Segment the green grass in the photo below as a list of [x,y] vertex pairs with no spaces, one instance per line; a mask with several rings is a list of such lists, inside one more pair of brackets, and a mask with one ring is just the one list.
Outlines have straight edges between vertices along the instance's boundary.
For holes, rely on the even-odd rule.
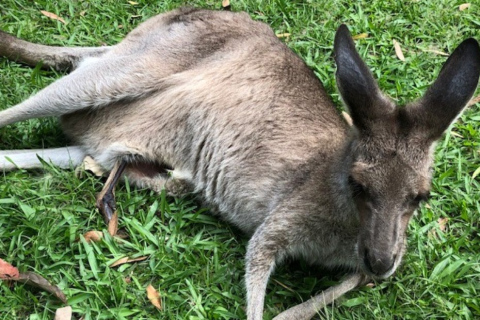
[[[149,191],[121,186],[117,193],[121,226],[130,235],[127,239],[116,241],[107,236],[103,242],[87,245],[80,235],[90,230],[105,230],[105,225],[94,207],[95,194],[102,188],[102,180],[87,174],[79,178],[71,171],[48,167],[36,172],[18,171],[0,175],[0,257],[15,264],[23,271],[34,271],[60,286],[66,294],[77,318],[92,319],[244,319],[245,297],[243,276],[246,239],[237,231],[211,216],[191,199],[166,198]],[[478,104],[468,109],[438,146],[435,161],[435,176],[431,201],[419,211],[409,227],[409,250],[396,275],[372,288],[363,287],[321,311],[321,317],[328,319],[478,319],[480,315],[480,239],[479,235],[480,207],[480,176],[471,177],[480,165],[480,108]],[[246,10],[256,19],[270,24],[277,33],[290,33],[285,42],[313,68],[339,106],[335,85],[332,47],[334,32],[340,23],[347,23],[353,34],[368,33],[368,38],[356,41],[358,49],[379,80],[380,87],[399,104],[418,98],[434,79],[446,57],[427,51],[432,49],[449,53],[464,39],[472,36],[480,39],[480,2],[475,0],[469,9],[461,12],[457,7],[463,1],[441,0],[411,1],[375,0],[271,1],[231,0],[233,11]],[[157,13],[181,6],[185,1],[152,1],[136,0],[136,6],[126,1],[3,0],[0,5],[0,28],[30,41],[60,45],[91,45],[114,44],[141,22]],[[299,262],[278,268],[268,287],[265,320],[333,284],[340,274],[328,276]],[[49,294],[29,287],[1,282],[0,287],[0,319],[52,319],[59,302]],[[62,75],[30,68],[0,59],[0,108],[7,108],[21,101]],[[66,142],[55,119],[35,119],[0,129],[0,149],[64,146]],[[158,289],[163,298],[164,311],[157,311],[149,302],[144,291],[149,283]],[[110,268],[109,264],[123,256],[135,257],[149,255],[146,261]],[[220,9],[221,1],[187,1],[192,6]],[[396,58],[392,43],[393,38],[401,43],[406,59],[403,63]],[[39,10],[54,12],[66,20],[66,25],[43,16]],[[438,225],[438,218],[448,218],[447,227],[443,232]]]

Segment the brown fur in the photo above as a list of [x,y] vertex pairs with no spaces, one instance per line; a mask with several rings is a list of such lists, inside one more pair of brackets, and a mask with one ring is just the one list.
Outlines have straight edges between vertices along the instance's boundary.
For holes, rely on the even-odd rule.
[[[166,187],[193,191],[219,215],[251,236],[246,261],[247,310],[248,320],[261,320],[266,286],[275,264],[287,256],[299,257],[326,267],[344,267],[358,273],[327,293],[293,309],[307,319],[314,315],[315,309],[364,281],[362,274],[379,278],[387,277],[395,271],[404,253],[405,230],[412,213],[428,194],[431,176],[432,144],[460,113],[477,86],[480,69],[480,50],[476,41],[470,38],[461,44],[446,64],[437,80],[422,99],[403,108],[397,107],[382,94],[371,74],[357,53],[347,28],[341,25],[334,40],[338,87],[352,115],[354,127],[350,127],[338,113],[313,72],[262,23],[253,21],[244,13],[218,12],[190,9],[182,9],[156,16],[137,27],[118,45],[102,49],[60,48],[31,44],[0,32],[0,55],[33,64],[50,56],[48,67],[69,67],[75,70],[24,102],[0,113],[0,127],[16,121],[43,116],[60,116],[65,133],[88,154],[109,171],[118,160],[129,162],[126,171],[132,182],[159,191]],[[288,311],[277,318],[288,319],[293,311]]]

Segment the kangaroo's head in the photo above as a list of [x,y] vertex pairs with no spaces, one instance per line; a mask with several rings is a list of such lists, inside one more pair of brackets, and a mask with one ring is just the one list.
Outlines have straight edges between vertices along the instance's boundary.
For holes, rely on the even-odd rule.
[[361,228],[357,245],[360,264],[365,273],[381,279],[392,274],[399,264],[404,252],[405,234],[408,223],[413,213],[418,207],[420,202],[428,198],[430,187],[433,144],[459,115],[473,94],[478,84],[480,69],[480,47],[475,39],[467,39],[455,50],[443,67],[437,79],[421,99],[405,106],[397,106],[381,93],[371,73],[357,52],[347,27],[343,25],[338,29],[335,39],[334,50],[337,67],[337,84],[342,97],[350,111],[355,131],[355,136],[352,147],[352,159],[349,177],[349,181],[358,211]]

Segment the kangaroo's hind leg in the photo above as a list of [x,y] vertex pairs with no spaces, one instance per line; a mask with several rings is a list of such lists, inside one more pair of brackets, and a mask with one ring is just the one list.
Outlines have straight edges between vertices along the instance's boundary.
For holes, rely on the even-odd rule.
[[114,192],[115,187],[121,177],[125,175],[131,183],[137,186],[150,189],[159,192],[166,190],[169,195],[183,195],[193,192],[193,188],[188,179],[188,174],[177,171],[163,163],[161,159],[149,157],[140,149],[130,145],[115,142],[106,148],[101,153],[94,155],[94,160],[102,167],[111,171],[102,191],[98,194],[96,204],[103,216],[106,223],[108,224],[114,213],[116,208]]
[[0,112],[0,127],[16,122],[33,118],[52,116],[59,116],[77,111],[102,107],[121,100],[138,98],[158,89],[161,83],[155,71],[155,67],[148,65],[148,59],[141,56],[114,56],[93,61],[75,70],[70,74],[56,81],[25,101],[10,108]]
[[35,66],[41,62],[44,69],[52,68],[61,71],[65,70],[70,71],[78,67],[82,60],[88,57],[99,57],[109,51],[111,47],[62,47],[50,46],[32,43],[18,38],[0,30],[0,55],[14,61],[24,63],[30,66]]
[[108,178],[101,192],[97,196],[96,205],[103,217],[107,225],[108,225],[116,210],[115,195],[115,187],[122,175],[124,171],[127,164],[124,160],[120,160],[116,162],[114,167],[110,173]]

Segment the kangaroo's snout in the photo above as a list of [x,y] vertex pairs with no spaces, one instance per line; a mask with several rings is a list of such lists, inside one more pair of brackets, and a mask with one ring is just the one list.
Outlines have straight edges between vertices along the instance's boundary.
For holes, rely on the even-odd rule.
[[397,254],[391,254],[374,250],[365,249],[363,257],[363,266],[365,271],[369,274],[375,277],[380,278],[384,278],[388,276],[395,271],[395,262],[397,258]]
[[372,277],[382,279],[386,278],[393,274],[400,263],[405,251],[405,234],[411,213],[405,214],[402,212],[395,214],[389,211],[390,217],[383,211],[373,210],[369,212],[364,212],[364,219],[361,232],[360,232],[357,245],[357,250],[359,267],[367,274]]

